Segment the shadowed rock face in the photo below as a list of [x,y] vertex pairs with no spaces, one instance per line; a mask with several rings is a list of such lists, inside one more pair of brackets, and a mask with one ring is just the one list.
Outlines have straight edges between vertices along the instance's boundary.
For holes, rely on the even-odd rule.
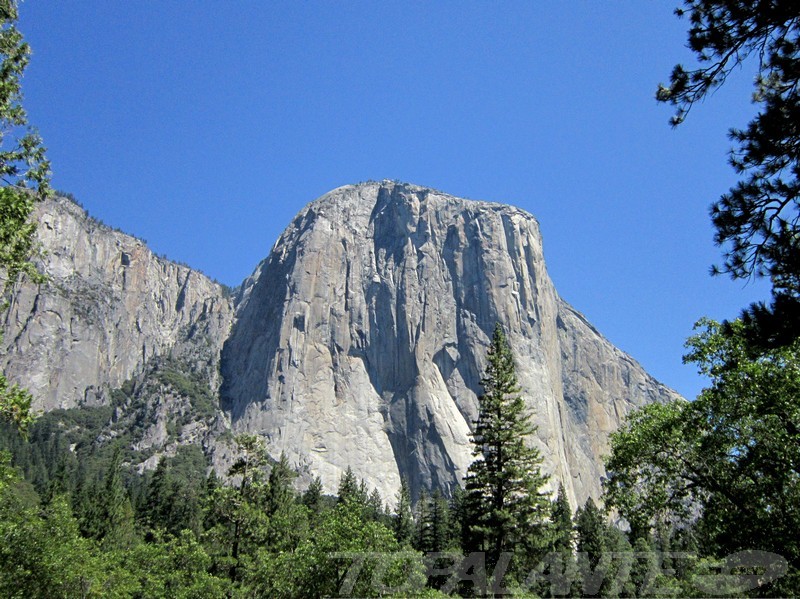
[[153,255],[143,242],[94,222],[76,205],[62,197],[39,205],[39,236],[47,253],[42,267],[50,279],[46,286],[19,285],[4,316],[1,366],[10,378],[33,391],[37,411],[109,403],[112,390],[128,382],[104,437],[122,434],[130,422],[146,422],[134,445],[143,452],[143,467],[154,467],[160,455],[187,443],[200,443],[222,473],[233,457],[221,434],[228,428],[264,434],[274,458],[283,451],[305,476],[320,475],[327,491],[334,491],[348,466],[391,501],[405,475],[416,493],[423,488],[450,489],[460,481],[472,459],[469,435],[477,410],[486,353],[495,322],[503,323],[515,355],[519,380],[538,427],[536,442],[544,455],[546,469],[565,485],[574,507],[599,494],[607,436],[633,407],[677,397],[601,336],[580,314],[558,298],[545,269],[538,225],[532,216],[511,206],[460,199],[422,187],[384,182],[341,187],[303,208],[231,303],[220,287],[201,274]]
[[234,429],[264,433],[274,454],[284,453],[300,467],[321,477],[326,488],[333,491],[347,466],[391,498],[405,475],[415,490],[432,487],[451,488],[463,477],[471,460],[470,428],[477,415],[477,401],[489,341],[496,320],[503,324],[515,354],[519,380],[539,428],[536,442],[544,454],[547,469],[566,485],[573,505],[599,493],[602,455],[607,447],[607,436],[633,407],[677,396],[648,376],[636,362],[615,348],[557,295],[545,269],[538,225],[531,215],[510,206],[461,199],[420,187],[384,182],[342,187],[309,204],[283,233],[270,255],[241,287],[234,326],[222,354],[222,406],[230,413]]

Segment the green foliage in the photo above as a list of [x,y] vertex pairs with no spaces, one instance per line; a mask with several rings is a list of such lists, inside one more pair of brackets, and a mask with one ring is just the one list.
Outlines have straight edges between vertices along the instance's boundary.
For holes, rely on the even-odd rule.
[[465,490],[458,484],[454,489],[448,504],[450,516],[449,520],[448,535],[453,541],[456,546],[464,547],[469,538],[467,506]]
[[404,476],[401,480],[401,486],[397,498],[397,506],[392,521],[392,526],[397,542],[403,547],[410,546],[414,530],[414,523],[412,509],[410,487],[407,479]]
[[[74,493],[78,486],[91,487],[101,481],[111,462],[115,451],[119,446],[124,462],[138,457],[129,447],[131,431],[123,429],[113,440],[102,435],[111,425],[114,408],[106,406],[54,410],[39,417],[28,431],[27,439],[19,434],[14,426],[0,424],[0,448],[6,448],[13,454],[15,463],[43,497],[52,495],[53,491]],[[129,470],[125,468],[122,473],[127,487],[136,479],[131,477]],[[76,513],[82,511],[78,506],[74,506]]]
[[556,499],[551,506],[551,511],[550,520],[552,524],[551,529],[551,548],[555,551],[572,554],[575,544],[572,516],[572,512],[563,484],[560,483],[558,493]]
[[[479,399],[479,415],[473,436],[475,461],[470,465],[466,479],[467,500],[466,508],[468,523],[464,551],[487,551],[487,567],[493,568],[503,552],[514,551],[515,561],[523,554],[532,558],[542,549],[545,536],[544,529],[549,503],[541,490],[548,478],[540,472],[541,457],[538,450],[528,445],[527,441],[537,428],[530,422],[530,415],[519,392],[512,353],[501,326],[497,324],[488,354],[486,374],[482,382],[485,392]],[[524,564],[514,563],[517,569]]]
[[[5,541],[0,546],[0,596],[9,597],[224,597],[226,588],[225,581],[213,577],[208,571],[210,560],[191,532],[187,531],[177,537],[156,537],[155,543],[143,544],[135,541],[113,547],[104,539],[103,547],[81,535],[77,521],[72,515],[68,498],[62,495],[54,496],[44,510],[28,507],[7,485],[0,492],[0,537]],[[103,503],[101,497],[93,500]]]
[[774,288],[772,305],[755,304],[743,316],[752,326],[752,339],[761,345],[788,344],[800,334],[800,182],[800,87],[800,7],[791,0],[756,2],[745,0],[684,0],[685,9],[676,11],[680,16],[689,13],[688,45],[698,59],[698,65],[689,71],[679,64],[673,69],[668,86],[659,86],[656,98],[677,108],[672,125],[680,124],[694,105],[709,96],[726,81],[730,74],[751,57],[758,69],[753,97],[758,113],[744,129],[731,129],[730,136],[735,144],[729,159],[741,180],[712,206],[711,217],[716,230],[715,241],[725,248],[725,262],[714,272],[725,272],[736,278],[768,275]]
[[282,454],[279,461],[273,465],[269,477],[265,497],[265,512],[269,519],[266,544],[272,551],[291,551],[308,535],[308,510],[303,504],[297,501],[296,494],[292,487],[292,483],[297,474],[291,470],[286,455]]
[[[252,587],[262,596],[307,597],[338,596],[374,596],[378,594],[409,596],[424,586],[424,568],[419,553],[398,553],[399,548],[392,532],[380,523],[364,519],[359,507],[351,503],[344,503],[327,512],[311,537],[288,559],[262,552],[260,556],[262,563],[269,564],[268,560],[276,560],[283,566],[280,570],[273,565],[269,570],[271,576],[253,580]],[[369,554],[356,578],[348,580],[347,575],[357,554]],[[256,573],[265,573],[263,565]],[[275,576],[282,570],[283,576]]]
[[576,547],[576,532],[573,526],[572,512],[563,485],[560,484],[558,494],[555,500],[551,503],[548,557],[541,569],[542,579],[546,584],[540,582],[539,595],[546,597],[558,597],[568,595],[574,590],[578,590],[580,583],[578,568],[574,554]]
[[431,505],[428,511],[430,519],[428,542],[424,551],[441,552],[446,550],[453,549],[457,546],[455,537],[451,535],[451,527],[450,522],[451,518],[449,504],[437,488],[431,496]]
[[[27,115],[22,103],[21,78],[29,62],[30,48],[16,28],[18,14],[16,0],[0,0],[0,182],[0,265],[6,272],[6,285],[13,284],[19,274],[27,271],[32,274],[36,272],[29,261],[33,246],[33,234],[36,226],[28,221],[35,200],[49,194],[49,164],[44,156],[45,150],[37,133],[28,126]],[[30,187],[36,189],[36,194],[28,193]]]
[[[45,150],[38,135],[28,125],[26,112],[22,105],[21,79],[29,60],[30,50],[15,25],[18,17],[16,0],[0,0],[0,283],[0,311],[7,307],[6,295],[23,273],[35,281],[43,280],[30,259],[35,251],[34,235],[36,226],[31,217],[35,201],[49,194],[49,164],[45,158]],[[24,431],[32,421],[30,410],[31,397],[28,393],[7,381],[4,375],[0,372],[0,419],[12,422]]]
[[34,415],[30,411],[32,399],[31,394],[26,390],[19,387],[18,385],[10,384],[4,375],[0,374],[0,421],[5,421],[13,423],[24,434],[35,419]]
[[310,514],[315,515],[319,514],[322,510],[324,505],[323,486],[320,477],[315,477],[302,496],[302,502],[309,510]]
[[608,523],[605,514],[598,509],[590,497],[583,508],[578,510],[575,517],[575,527],[577,535],[577,577],[573,586],[578,583],[584,596],[593,596],[597,594],[603,597],[637,596],[631,576],[634,559],[631,546],[623,532]]
[[101,541],[104,548],[111,549],[125,549],[131,547],[135,541],[134,513],[129,496],[122,479],[121,451],[116,449],[110,465],[106,473],[101,495],[96,502],[97,508],[97,516],[94,522],[96,538]]
[[359,490],[358,481],[351,467],[349,465],[345,472],[340,479],[337,495],[339,503],[360,503],[361,498]]
[[231,582],[238,582],[242,574],[243,557],[253,552],[256,547],[268,544],[269,530],[269,516],[264,508],[264,498],[266,494],[265,469],[270,461],[262,438],[252,434],[240,434],[235,437],[237,459],[228,471],[228,476],[239,480],[238,487],[222,486],[216,488],[207,496],[207,507],[205,539],[211,549],[211,554],[214,559],[214,571],[221,574],[225,571]]
[[412,546],[419,551],[427,551],[431,541],[431,524],[430,509],[431,511],[430,497],[425,489],[422,489],[414,510],[414,520],[415,526],[412,541]]
[[795,572],[800,565],[800,547],[796,533],[800,526],[800,402],[800,342],[766,351],[754,359],[743,325],[739,320],[724,327],[707,319],[699,324],[702,330],[688,341],[687,361],[696,363],[701,372],[711,378],[711,384],[693,403],[675,402],[664,405],[652,405],[634,414],[620,431],[611,436],[612,453],[607,463],[606,500],[642,532],[665,522],[690,524],[697,518],[696,530],[702,549],[712,556],[759,548],[785,557]]
[[377,489],[373,489],[368,498],[366,503],[365,516],[370,519],[376,521],[380,521],[384,523],[388,523],[388,518],[382,497]]
[[605,567],[606,563],[601,566],[601,560],[607,557],[606,528],[603,515],[596,506],[593,500],[589,498],[584,506],[576,512],[575,525],[577,536],[577,549],[580,559],[579,563],[582,578],[584,582],[584,587],[589,586],[587,582],[600,567]]
[[216,413],[216,401],[209,387],[207,382],[201,374],[191,372],[186,368],[181,368],[179,364],[170,363],[156,371],[156,377],[159,382],[170,387],[179,395],[188,398],[192,407],[191,416],[196,419],[209,419],[214,417]]
[[119,565],[135,577],[136,583],[135,596],[151,598],[175,599],[214,598],[225,597],[230,587],[229,582],[210,573],[211,559],[191,531],[185,530],[176,536],[156,537],[153,543],[140,543],[127,552],[116,556],[120,561]]
[[666,404],[651,404],[630,414],[622,428],[611,436],[611,454],[606,464],[608,474],[604,486],[606,503],[616,508],[629,523],[636,537],[648,536],[651,528],[661,521],[670,520],[686,520],[696,511],[694,485],[696,474],[688,469],[684,456],[689,455],[693,448],[692,438],[685,435],[684,413],[691,410],[691,405],[681,401],[674,401]]
[[11,598],[47,597],[62,596],[68,597],[91,596],[101,596],[104,583],[108,577],[101,567],[92,542],[80,536],[77,524],[70,511],[69,502],[63,497],[56,498],[43,512],[20,504],[5,491],[0,491],[0,538],[4,539],[0,547],[0,596]]
[[189,530],[198,535],[202,532],[202,509],[206,495],[206,479],[204,475],[206,467],[206,458],[197,446],[186,446],[180,448],[176,456],[172,458],[163,457],[147,483],[143,504],[140,510],[140,519],[150,530],[162,530],[177,537],[183,530]]
[[[22,107],[21,77],[29,62],[30,48],[23,40],[21,33],[15,28],[18,15],[16,0],[1,0],[0,6],[0,141],[2,149],[0,153],[0,177],[7,186],[25,189],[31,184],[42,194],[48,190],[49,165],[44,157],[44,150],[38,137],[28,126],[26,110]],[[18,137],[19,128],[27,129],[22,137]]]
[[228,476],[240,478],[239,489],[244,494],[249,488],[263,483],[266,467],[269,463],[269,457],[263,440],[259,435],[242,433],[233,438],[236,446],[237,459],[228,471]]

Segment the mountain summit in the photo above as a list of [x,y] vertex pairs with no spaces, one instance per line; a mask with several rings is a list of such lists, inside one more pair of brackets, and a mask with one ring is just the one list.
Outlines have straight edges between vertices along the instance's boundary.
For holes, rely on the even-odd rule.
[[423,187],[383,181],[338,188],[306,206],[280,237],[272,252],[240,289],[234,326],[222,354],[222,406],[231,416],[233,429],[263,432],[274,454],[286,452],[291,461],[320,476],[328,489],[333,489],[348,466],[390,498],[404,476],[414,488],[451,488],[460,481],[472,459],[470,431],[476,416],[486,353],[496,321],[503,325],[515,355],[519,380],[538,427],[538,440],[548,468],[565,486],[575,502],[598,493],[607,436],[632,408],[674,396],[645,373],[637,363],[607,342],[583,317],[559,298],[546,271],[538,223],[530,214],[510,206],[458,198]]
[[[262,434],[274,458],[283,453],[306,476],[320,476],[326,489],[333,492],[348,467],[391,500],[404,476],[414,489],[451,489],[461,480],[471,460],[470,431],[475,418],[488,345],[496,322],[502,323],[515,356],[519,381],[538,428],[536,442],[555,481],[563,482],[574,507],[599,492],[608,435],[634,407],[676,396],[600,335],[584,317],[559,298],[546,271],[538,223],[531,215],[512,206],[458,198],[424,187],[385,181],[340,187],[307,205],[284,231],[269,255],[231,298],[201,274],[156,257],[138,240],[98,225],[65,199],[50,201],[40,209],[40,237],[49,254],[43,267],[51,277],[43,290],[23,285],[17,292],[5,322],[5,366],[10,375],[33,390],[42,409],[117,402],[113,425],[148,410],[152,417],[135,443],[149,467],[180,444],[200,443],[220,466],[230,452],[223,448],[228,430]],[[179,433],[168,425],[177,418],[182,424]],[[202,404],[204,420],[193,416]]]

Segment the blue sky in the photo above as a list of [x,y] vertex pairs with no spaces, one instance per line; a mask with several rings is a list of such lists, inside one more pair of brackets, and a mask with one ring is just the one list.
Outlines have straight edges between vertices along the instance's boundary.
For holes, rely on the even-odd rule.
[[721,255],[713,244],[707,206],[736,181],[727,161],[727,128],[745,125],[754,111],[750,103],[752,73],[742,71],[674,131],[668,126],[670,108],[656,104],[653,93],[677,62],[692,60],[684,46],[686,22],[673,17],[674,2],[629,0],[613,2],[249,2],[83,0],[79,2],[28,0],[22,4],[20,26],[34,53],[24,80],[25,105],[48,146],[55,188],[73,193],[95,217],[147,240],[155,251],[184,262],[231,286],[239,284],[267,254],[284,227],[305,204],[335,187],[364,180],[390,178],[434,187],[455,195],[512,204],[532,212],[542,225],[546,262],[559,294],[662,382],[693,398],[705,382],[681,362],[684,341],[698,317],[731,318],[749,302],[767,297],[766,285],[709,277],[708,269]]

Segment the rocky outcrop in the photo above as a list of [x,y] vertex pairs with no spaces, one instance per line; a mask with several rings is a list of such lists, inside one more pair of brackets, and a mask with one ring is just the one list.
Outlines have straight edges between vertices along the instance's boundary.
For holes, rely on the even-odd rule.
[[479,387],[489,341],[496,320],[504,325],[517,360],[519,380],[538,427],[537,443],[545,458],[546,468],[564,483],[574,505],[600,493],[601,457],[607,447],[607,435],[633,407],[677,396],[648,376],[638,364],[607,342],[580,314],[560,300],[546,272],[538,224],[531,215],[510,206],[461,199],[416,186],[383,182],[341,187],[306,206],[282,235],[270,255],[240,288],[235,324],[223,352],[222,406],[230,413],[234,429],[263,433],[274,455],[284,452],[302,470],[320,476],[326,488],[333,491],[347,466],[391,498],[404,476],[415,489],[437,487],[448,489],[459,483],[471,461],[470,428],[477,415]]
[[147,363],[162,356],[191,363],[191,370],[203,373],[214,394],[219,383],[218,369],[221,347],[229,332],[233,314],[232,305],[220,286],[198,272],[154,255],[142,241],[112,229],[88,217],[84,210],[67,198],[54,198],[37,206],[38,236],[44,251],[40,269],[49,279],[41,286],[23,282],[14,291],[8,311],[4,315],[4,332],[0,365],[9,378],[26,386],[33,393],[35,410],[48,411],[53,409],[109,403],[108,391],[143,372]]
[[486,353],[495,322],[503,323],[515,355],[519,381],[539,429],[535,439],[554,481],[563,481],[574,507],[599,492],[608,435],[634,407],[677,397],[601,336],[586,319],[559,298],[546,271],[538,225],[530,214],[510,206],[466,200],[412,185],[381,182],[339,188],[304,207],[231,302],[220,286],[198,272],[155,256],[143,242],[91,220],[75,203],[61,197],[39,205],[39,236],[46,254],[41,265],[49,280],[45,285],[19,284],[5,315],[0,365],[11,379],[33,391],[35,410],[104,406],[98,413],[110,414],[96,442],[120,438],[134,450],[142,467],[154,467],[160,454],[172,455],[181,444],[200,444],[222,474],[233,457],[228,430],[262,433],[274,458],[284,451],[306,479],[319,474],[327,490],[334,491],[347,466],[390,501],[405,476],[415,492],[425,488],[453,489],[471,462],[470,430],[477,413]]

